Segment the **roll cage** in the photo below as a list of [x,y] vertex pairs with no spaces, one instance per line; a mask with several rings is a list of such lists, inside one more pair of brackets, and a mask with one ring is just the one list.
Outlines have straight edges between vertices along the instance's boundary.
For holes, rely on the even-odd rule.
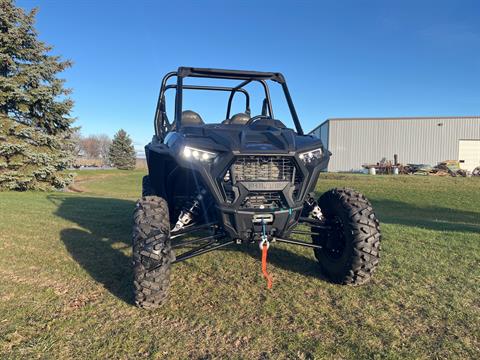
[[[165,133],[171,130],[172,126],[169,121],[166,113],[165,94],[166,90],[171,89],[176,89],[174,121],[178,130],[181,126],[182,110],[183,89],[199,90],[220,91],[230,92],[229,100],[227,104],[226,119],[230,118],[231,107],[234,95],[238,92],[244,94],[246,103],[245,112],[250,116],[250,97],[249,92],[243,88],[251,82],[259,82],[262,86],[265,93],[265,97],[263,103],[262,113],[268,114],[272,118],[274,117],[270,95],[268,81],[274,81],[281,85],[298,135],[303,135],[304,133],[299,120],[285,80],[281,73],[233,70],[185,67],[179,67],[177,71],[170,72],[165,75],[162,81],[155,114],[154,124],[156,136],[163,139]],[[183,80],[188,77],[237,80],[242,80],[237,86],[233,87],[192,85],[184,85]],[[176,84],[167,84],[168,80],[176,76]]]

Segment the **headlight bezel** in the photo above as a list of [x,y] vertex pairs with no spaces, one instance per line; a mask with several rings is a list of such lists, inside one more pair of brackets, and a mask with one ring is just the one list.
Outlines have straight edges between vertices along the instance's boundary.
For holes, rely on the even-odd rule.
[[309,164],[315,162],[319,160],[323,157],[323,149],[324,148],[321,147],[306,151],[298,154],[298,158],[305,164]]
[[214,161],[215,159],[218,155],[218,153],[190,146],[185,145],[182,150],[181,154],[185,159],[190,160],[195,160],[208,163]]

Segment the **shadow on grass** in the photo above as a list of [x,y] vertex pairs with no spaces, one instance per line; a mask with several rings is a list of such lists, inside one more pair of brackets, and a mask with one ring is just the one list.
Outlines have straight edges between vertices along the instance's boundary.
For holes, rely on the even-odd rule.
[[[61,231],[61,239],[71,255],[90,275],[94,279],[99,282],[115,296],[130,304],[133,302],[132,289],[132,281],[131,258],[125,254],[131,244],[131,230],[132,214],[134,207],[133,201],[110,198],[79,196],[68,196],[56,195],[49,197],[51,201],[57,204],[56,215],[64,219],[76,223],[80,228],[68,228]],[[417,207],[406,203],[388,200],[378,200],[372,202],[382,222],[419,227],[441,231],[480,232],[480,215],[474,212],[462,211],[436,207]],[[321,277],[316,259],[297,254],[294,248],[290,251],[282,247],[274,247],[269,253],[269,262],[283,269],[308,276]],[[232,246],[223,251],[242,251],[260,261],[260,253],[255,247],[236,247]]]
[[63,229],[60,234],[61,238],[72,258],[76,261],[88,272],[91,277],[100,283],[115,296],[129,304],[133,304],[131,258],[124,252],[130,248],[131,238],[131,225],[134,202],[126,200],[80,196],[51,196],[50,200],[59,205],[55,214],[64,219],[75,223],[83,229],[73,228]]
[[[282,269],[300,274],[306,276],[319,278],[327,281],[327,278],[322,275],[318,262],[314,257],[313,259],[313,249],[308,249],[312,254],[311,258],[295,252],[295,248],[299,246],[292,245],[290,246],[287,245],[280,247],[278,245],[270,246],[268,253],[268,263]],[[251,245],[238,248],[230,247],[229,250],[236,251],[240,251],[259,261],[259,265],[261,261],[261,254],[257,244],[251,244]],[[284,248],[288,246],[288,249]]]
[[372,203],[381,223],[395,224],[428,229],[438,231],[446,231],[467,232],[480,233],[480,212],[467,211],[433,206],[417,206],[407,203],[384,199],[380,200],[372,200]]

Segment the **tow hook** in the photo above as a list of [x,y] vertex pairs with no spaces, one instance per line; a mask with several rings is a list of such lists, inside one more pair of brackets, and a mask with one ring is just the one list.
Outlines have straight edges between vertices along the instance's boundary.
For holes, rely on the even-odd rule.
[[270,246],[270,242],[268,241],[268,237],[266,233],[266,223],[264,222],[262,222],[262,232],[261,239],[259,243],[260,250],[263,250],[263,247],[266,246],[267,248],[267,250]]

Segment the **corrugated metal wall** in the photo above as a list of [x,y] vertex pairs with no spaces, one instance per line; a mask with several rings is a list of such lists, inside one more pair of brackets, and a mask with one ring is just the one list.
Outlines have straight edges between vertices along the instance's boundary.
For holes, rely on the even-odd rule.
[[318,136],[324,137],[324,129],[328,129],[328,148],[333,154],[327,171],[359,171],[363,163],[377,163],[384,157],[388,160],[393,160],[393,155],[398,154],[400,163],[425,163],[434,165],[443,160],[458,160],[459,139],[480,139],[480,117],[467,118],[463,117],[441,118],[412,118],[378,119],[328,119],[328,125],[325,124],[311,132]]
[[328,149],[329,143],[329,122],[327,121],[318,128],[318,132],[317,136],[321,139],[323,146]]

